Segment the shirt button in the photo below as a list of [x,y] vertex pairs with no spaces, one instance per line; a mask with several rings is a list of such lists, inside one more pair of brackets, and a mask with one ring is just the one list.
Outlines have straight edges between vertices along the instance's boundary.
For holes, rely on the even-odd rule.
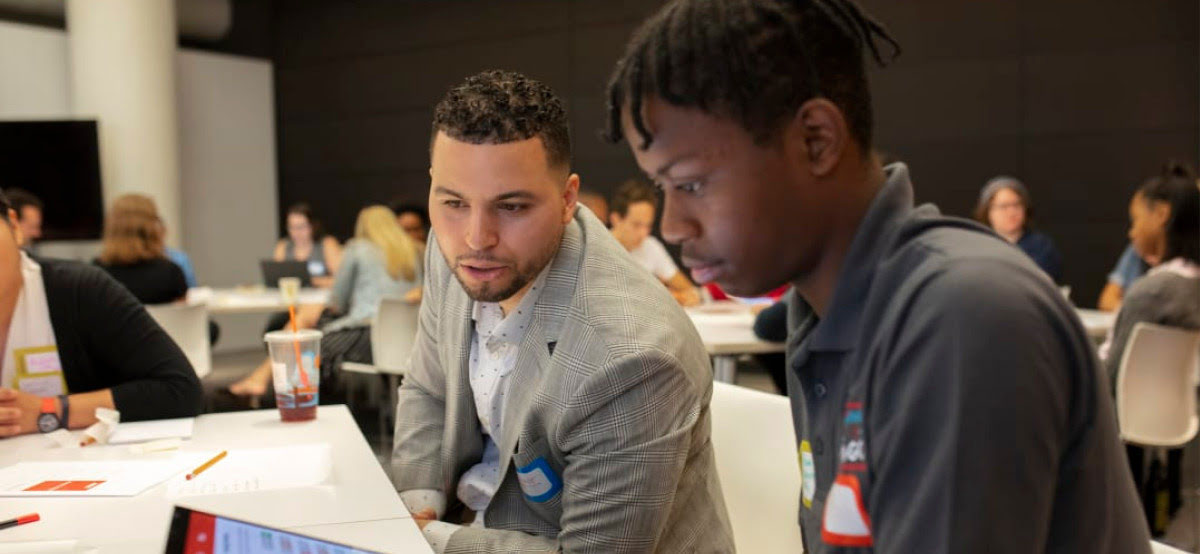
[[813,454],[818,456],[822,455],[824,450],[823,445],[823,440],[820,438],[816,438],[813,443]]
[[820,399],[825,397],[827,393],[827,389],[826,385],[822,382],[818,381],[814,386],[814,392],[817,398]]

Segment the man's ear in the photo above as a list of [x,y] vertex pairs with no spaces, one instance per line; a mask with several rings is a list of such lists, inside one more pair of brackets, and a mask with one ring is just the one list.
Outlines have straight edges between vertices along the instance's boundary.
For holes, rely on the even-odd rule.
[[574,217],[576,205],[578,201],[578,195],[580,184],[580,178],[578,174],[572,173],[568,178],[563,193],[564,205],[563,218],[562,223],[567,224]]
[[25,245],[25,239],[21,227],[17,224],[18,220],[16,211],[10,207],[7,211],[7,224],[12,232],[18,246],[22,246]]
[[848,123],[840,108],[826,98],[814,98],[801,105],[783,131],[783,139],[786,153],[802,158],[814,176],[825,177],[832,173],[838,166],[843,156],[849,152],[852,139]]

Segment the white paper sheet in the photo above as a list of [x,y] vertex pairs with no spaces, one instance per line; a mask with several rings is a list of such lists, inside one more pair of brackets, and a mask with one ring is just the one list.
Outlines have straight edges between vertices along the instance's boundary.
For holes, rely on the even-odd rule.
[[137,422],[131,422],[120,423],[108,439],[108,444],[125,444],[171,438],[190,438],[193,432],[195,418],[179,418],[162,420]]
[[230,450],[225,458],[189,482],[181,475],[171,480],[167,487],[167,497],[171,498],[311,486],[322,484],[328,480],[332,469],[332,457],[330,445],[323,443],[270,448]]
[[90,554],[98,552],[97,548],[80,545],[78,540],[56,540],[52,541],[17,542],[13,543],[0,543],[0,554]]
[[21,462],[0,470],[0,497],[113,496],[134,496],[196,466],[197,455],[190,453],[159,460],[85,461],[63,462]]

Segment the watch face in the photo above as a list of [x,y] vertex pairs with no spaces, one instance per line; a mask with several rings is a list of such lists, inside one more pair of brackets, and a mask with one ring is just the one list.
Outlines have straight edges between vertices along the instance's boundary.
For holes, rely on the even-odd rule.
[[43,433],[47,433],[55,430],[59,428],[59,419],[55,414],[43,413],[38,416],[37,423],[38,430]]

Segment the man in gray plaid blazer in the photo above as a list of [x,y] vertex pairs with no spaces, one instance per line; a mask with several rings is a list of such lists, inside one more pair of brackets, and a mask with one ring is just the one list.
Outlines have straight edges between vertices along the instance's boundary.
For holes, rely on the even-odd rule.
[[579,177],[569,173],[569,142],[562,105],[546,86],[514,73],[484,72],[452,90],[436,109],[432,148],[430,211],[434,230],[427,247],[425,283],[418,338],[398,401],[393,466],[395,484],[436,552],[570,551],[617,552],[732,552],[732,536],[715,468],[710,432],[711,367],[697,331],[661,283],[637,265],[591,212],[575,205]]

